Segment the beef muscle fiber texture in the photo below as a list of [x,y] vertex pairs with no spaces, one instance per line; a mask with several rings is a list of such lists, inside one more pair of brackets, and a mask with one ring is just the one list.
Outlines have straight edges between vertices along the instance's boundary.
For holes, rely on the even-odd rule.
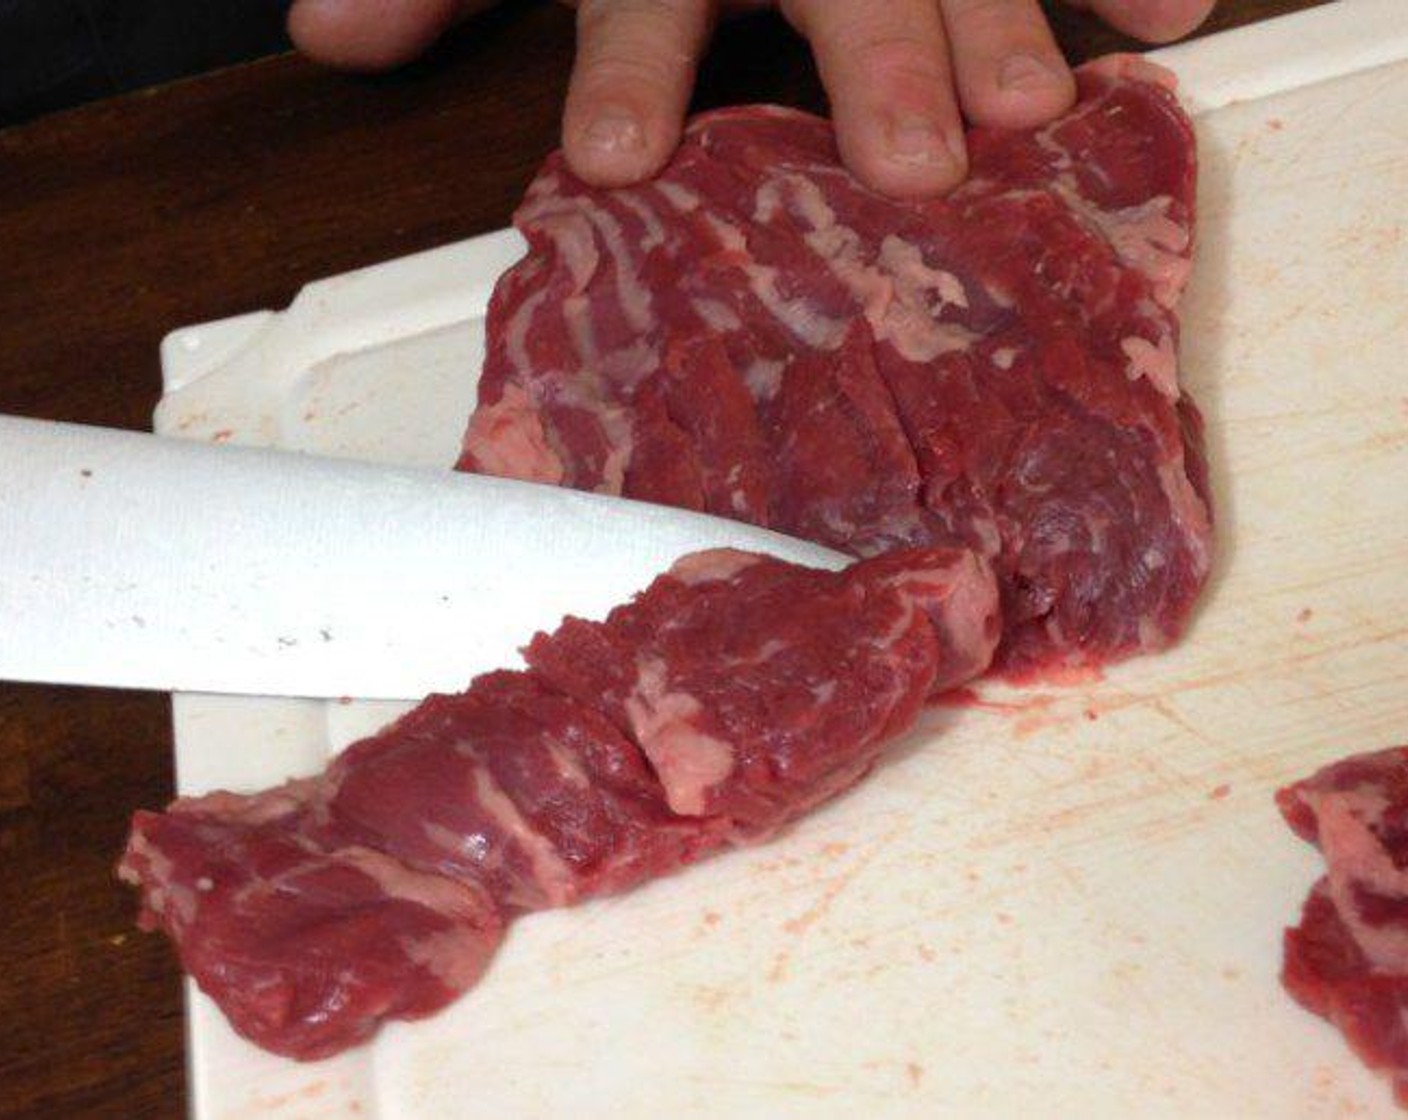
[[242,1034],[269,1050],[305,1060],[329,1055],[370,1037],[384,1019],[428,1016],[471,986],[487,966],[514,914],[622,890],[726,846],[763,837],[860,778],[889,741],[909,727],[926,697],[985,670],[998,640],[998,594],[989,566],[965,549],[896,552],[833,574],[731,550],[693,554],[600,623],[568,618],[554,633],[537,635],[526,649],[527,669],[481,675],[462,694],[433,696],[380,733],[349,747],[320,775],[255,794],[218,793],[176,801],[165,813],[138,812],[119,874],[142,891],[142,925],[166,930],[188,971]]
[[1312,887],[1298,926],[1285,931],[1282,981],[1289,992],[1308,1009],[1332,1021],[1367,1066],[1390,1078],[1398,1104],[1408,1108],[1408,747],[1399,747],[1345,758],[1278,792],[1277,802],[1285,818],[1297,835],[1319,847],[1326,860],[1326,874]]
[[1040,130],[971,132],[972,178],[949,197],[922,203],[897,202],[867,190],[841,166],[828,121],[768,105],[728,109],[695,117],[674,157],[657,180],[618,190],[588,188],[554,154],[531,186],[514,219],[530,248],[495,288],[478,407],[465,435],[461,468],[652,500],[754,522],[867,556],[902,547],[968,545],[993,563],[1003,591],[1004,636],[998,662],[1011,670],[1090,663],[1166,645],[1181,633],[1209,567],[1210,521],[1198,412],[1178,387],[1176,305],[1190,266],[1195,162],[1192,131],[1160,69],[1119,56],[1081,69],[1077,105]]

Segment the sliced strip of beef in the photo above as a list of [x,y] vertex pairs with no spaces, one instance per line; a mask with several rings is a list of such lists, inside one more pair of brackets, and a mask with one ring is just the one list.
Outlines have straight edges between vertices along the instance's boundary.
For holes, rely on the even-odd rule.
[[432,696],[386,729],[349,747],[322,774],[249,796],[225,792],[178,800],[164,813],[138,812],[118,873],[141,890],[143,928],[165,930],[184,966],[242,1034],[271,1051],[306,1060],[333,1054],[371,1036],[383,1020],[420,1018],[451,1002],[482,975],[514,915],[630,888],[717,850],[769,833],[860,778],[888,742],[908,728],[925,697],[984,671],[998,639],[997,588],[988,565],[963,550],[901,551],[836,572],[818,572],[753,554],[719,551],[689,555],[602,623],[570,618],[528,646],[528,670],[486,673],[461,694]]

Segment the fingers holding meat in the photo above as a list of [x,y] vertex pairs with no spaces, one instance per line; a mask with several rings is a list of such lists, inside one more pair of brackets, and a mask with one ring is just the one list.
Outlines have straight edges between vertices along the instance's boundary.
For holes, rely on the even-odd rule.
[[[841,157],[858,177],[881,192],[906,198],[940,194],[962,182],[968,165],[961,119],[992,127],[1031,127],[1056,117],[1073,103],[1074,79],[1035,0],[779,0],[775,5],[809,41],[830,100]],[[717,14],[775,6],[764,0],[577,0],[578,49],[563,119],[563,146],[568,163],[583,180],[598,186],[623,186],[652,176],[667,162],[679,140],[700,56]],[[496,0],[295,0],[288,18],[289,33],[298,47],[317,60],[350,69],[383,69],[408,60],[426,49],[446,28],[465,16],[492,6]],[[1147,41],[1164,42],[1187,34],[1208,16],[1216,0],[1068,0],[1074,6],[1090,9],[1117,29]]]
[[942,14],[951,43],[954,72],[964,114],[973,124],[997,127],[1029,127],[1049,121],[1070,107],[1075,97],[1075,82],[1036,0],[941,0]]
[[570,165],[581,178],[597,186],[615,186],[636,182],[659,171],[678,143],[699,59],[712,23],[712,5],[706,0],[584,0],[577,6],[578,50],[564,113],[563,148]]
[[880,5],[863,0],[782,0],[782,12],[809,41],[829,96],[842,157],[856,175],[881,192],[899,196],[934,195],[957,185],[966,175],[967,159],[945,27],[935,0],[898,0]]

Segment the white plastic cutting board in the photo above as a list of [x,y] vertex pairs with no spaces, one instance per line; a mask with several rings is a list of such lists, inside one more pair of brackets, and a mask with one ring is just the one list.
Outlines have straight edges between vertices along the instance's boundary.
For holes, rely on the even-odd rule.
[[[519,921],[484,983],[445,1013],[324,1064],[276,1060],[236,1038],[202,995],[190,991],[190,1058],[199,1117],[1093,1116],[1326,1116],[1390,1112],[1388,1089],[1361,1068],[1332,1030],[1292,1004],[1278,986],[1279,938],[1317,872],[1317,858],[1281,825],[1270,799],[1275,787],[1340,754],[1408,740],[1408,61],[1408,5],[1401,0],[1346,0],[1330,7],[1165,52],[1197,114],[1203,166],[1199,265],[1186,309],[1184,379],[1206,412],[1222,558],[1193,631],[1173,653],[1117,666],[1100,682],[1020,693],[987,688],[988,707],[937,711],[872,779],[768,846],[728,855],[624,897]],[[520,244],[506,232],[309,286],[290,309],[177,331],[162,349],[167,388],[156,422],[161,432],[403,462],[450,464],[473,397],[487,293]],[[400,711],[400,706],[179,697],[174,701],[180,790],[251,789],[320,768],[330,754]]]

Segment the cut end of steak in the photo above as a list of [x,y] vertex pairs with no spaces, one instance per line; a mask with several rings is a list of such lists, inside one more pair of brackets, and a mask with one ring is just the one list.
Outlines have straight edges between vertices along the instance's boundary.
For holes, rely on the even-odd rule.
[[695,117],[670,165],[652,182],[609,191],[585,186],[554,155],[539,174],[514,219],[530,245],[525,258],[502,277],[491,302],[478,407],[467,429],[460,468],[630,496],[750,521],[865,556],[912,547],[971,547],[992,564],[1001,588],[1005,623],[997,664],[1015,674],[1084,665],[1165,646],[1180,636],[1209,570],[1212,530],[1199,417],[1178,383],[1176,306],[1190,271],[1195,181],[1194,135],[1163,70],[1125,55],[1080,69],[1078,102],[1067,115],[1037,130],[971,132],[972,177],[947,199],[904,203],[870,192],[842,167],[828,121],[770,105],[727,109]]
[[327,1056],[370,1037],[384,1019],[424,1017],[446,1004],[478,980],[514,914],[619,891],[692,862],[713,850],[769,833],[859,779],[893,737],[908,729],[926,696],[985,670],[998,638],[998,592],[989,565],[964,550],[932,549],[894,553],[835,572],[815,571],[750,553],[719,551],[691,554],[601,623],[570,618],[529,644],[527,671],[489,673],[460,694],[433,696],[383,731],[348,748],[323,774],[250,796],[223,792],[176,801],[165,813],[138,812],[118,874],[141,889],[143,928],[165,930],[187,970],[242,1034],[272,1052],[305,1059]]
[[[236,1031],[268,1050],[304,1061],[325,1057],[367,1039],[385,1019],[417,1019],[437,1011],[473,984],[485,969],[503,934],[498,906],[480,885],[419,872],[373,849],[354,846],[326,849],[306,835],[303,807],[263,819],[271,794],[243,798],[221,793],[212,798],[179,800],[165,813],[138,812],[118,875],[142,889],[142,928],[164,930],[178,948],[182,966],[219,1004]],[[271,799],[286,802],[280,790]]]
[[1333,1022],[1366,1065],[1391,1079],[1398,1104],[1408,1106],[1408,920],[1408,746],[1349,757],[1324,768],[1309,778],[1279,791],[1277,803],[1292,830],[1321,849],[1328,873],[1315,884],[1304,906],[1300,924],[1285,932],[1282,980],[1286,988],[1303,1006]]

